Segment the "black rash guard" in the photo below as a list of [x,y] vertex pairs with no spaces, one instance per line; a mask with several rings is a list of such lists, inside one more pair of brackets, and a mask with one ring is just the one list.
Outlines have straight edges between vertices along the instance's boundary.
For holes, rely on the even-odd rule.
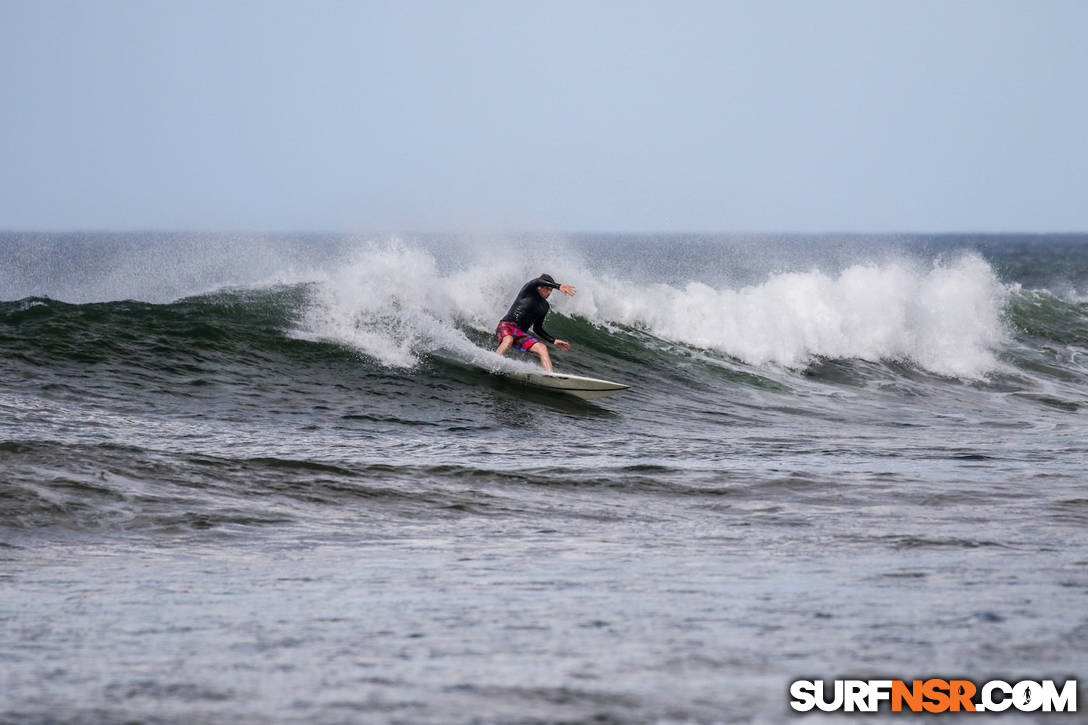
[[528,332],[531,326],[540,338],[549,343],[554,343],[555,339],[543,327],[543,321],[550,308],[549,304],[538,292],[537,287],[548,287],[554,289],[559,289],[561,285],[538,278],[526,283],[502,320],[512,323],[520,329]]

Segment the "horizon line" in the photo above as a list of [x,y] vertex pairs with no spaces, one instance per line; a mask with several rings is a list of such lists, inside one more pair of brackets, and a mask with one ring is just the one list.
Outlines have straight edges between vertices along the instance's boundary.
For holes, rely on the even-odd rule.
[[1000,230],[986,229],[926,231],[916,230],[880,231],[846,229],[823,231],[773,230],[621,230],[475,229],[456,228],[436,229],[378,229],[366,230],[292,229],[236,229],[145,227],[118,228],[98,227],[81,228],[0,228],[0,235],[110,235],[165,235],[270,236],[280,237],[297,235],[334,237],[373,236],[395,237],[399,235],[410,237],[484,235],[590,237],[596,236],[665,237],[729,236],[778,237],[826,237],[833,236],[854,237],[865,236],[890,237],[983,236],[1087,236],[1088,230]]

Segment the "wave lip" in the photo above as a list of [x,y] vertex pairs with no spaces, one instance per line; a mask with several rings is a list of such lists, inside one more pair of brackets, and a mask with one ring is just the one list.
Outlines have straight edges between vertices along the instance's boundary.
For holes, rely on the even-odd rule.
[[1008,294],[988,264],[977,255],[969,254],[949,262],[935,261],[929,269],[906,263],[858,264],[834,276],[818,271],[772,274],[764,283],[739,289],[716,289],[704,283],[690,283],[681,288],[657,285],[632,290],[612,289],[601,295],[600,313],[611,320],[638,327],[671,340],[721,352],[752,365],[774,364],[790,368],[801,367],[814,358],[855,358],[868,361],[905,360],[942,375],[978,379],[997,367],[995,351],[1007,338],[1001,314]]

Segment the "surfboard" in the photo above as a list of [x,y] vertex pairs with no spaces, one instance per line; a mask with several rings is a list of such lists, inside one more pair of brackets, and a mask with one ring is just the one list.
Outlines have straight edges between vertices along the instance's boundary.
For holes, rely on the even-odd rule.
[[594,400],[616,394],[630,388],[630,386],[610,381],[587,377],[557,373],[539,372],[510,372],[504,371],[499,375],[522,382],[535,387],[572,395],[585,400]]

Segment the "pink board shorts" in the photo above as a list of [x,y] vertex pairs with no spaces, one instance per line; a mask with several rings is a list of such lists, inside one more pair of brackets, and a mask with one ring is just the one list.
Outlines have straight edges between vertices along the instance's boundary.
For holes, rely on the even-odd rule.
[[513,337],[513,345],[524,352],[528,352],[532,346],[540,341],[536,338],[531,336],[510,322],[506,321],[501,321],[496,329],[496,333],[497,337],[500,342],[507,336]]

